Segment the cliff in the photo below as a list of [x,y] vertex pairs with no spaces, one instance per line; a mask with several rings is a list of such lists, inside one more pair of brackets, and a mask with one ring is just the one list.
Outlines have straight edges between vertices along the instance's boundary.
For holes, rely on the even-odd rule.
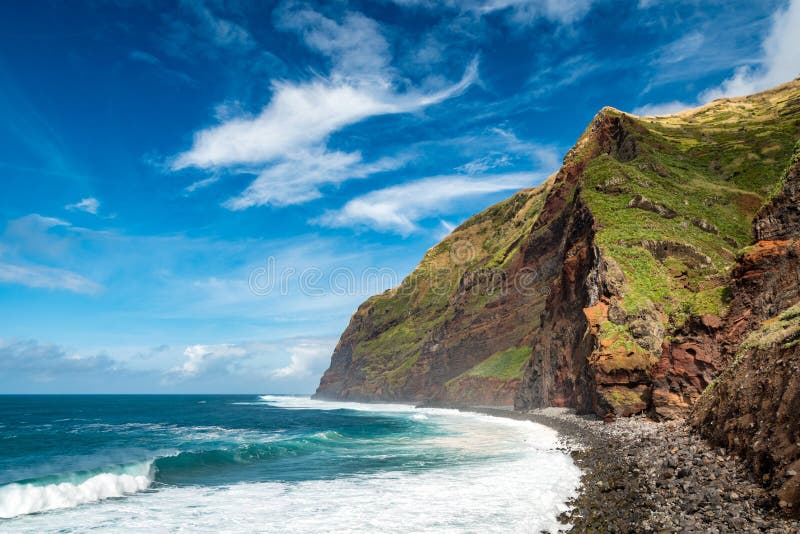
[[719,351],[733,361],[729,368],[705,391],[693,410],[689,422],[706,437],[744,457],[759,480],[771,489],[777,503],[786,511],[796,516],[800,515],[800,143],[779,190],[759,211],[753,223],[753,231],[756,243],[744,250],[732,274],[733,302],[716,335]]
[[519,250],[521,241],[530,233],[541,211],[551,184],[551,180],[537,188],[524,190],[468,220],[427,253],[417,268],[396,288],[371,298],[359,307],[335,349],[330,367],[323,377],[317,392],[317,397],[359,400],[451,401],[466,404],[510,405],[519,387],[523,365],[530,355],[530,337],[544,308],[547,286],[540,281],[527,277]]
[[[759,209],[784,183],[784,171],[800,132],[800,80],[766,92],[743,98],[722,100],[677,115],[662,117],[637,117],[609,108],[602,109],[565,157],[562,168],[541,187],[524,191],[468,220],[426,254],[419,266],[395,289],[373,297],[360,306],[338,344],[316,395],[322,398],[407,401],[465,405],[568,406],[584,412],[623,415],[646,411],[659,418],[682,416],[732,359],[720,332],[729,308],[736,306],[731,276],[741,250],[752,242],[751,226]],[[794,221],[776,208],[758,220]],[[762,231],[776,232],[770,223]]]

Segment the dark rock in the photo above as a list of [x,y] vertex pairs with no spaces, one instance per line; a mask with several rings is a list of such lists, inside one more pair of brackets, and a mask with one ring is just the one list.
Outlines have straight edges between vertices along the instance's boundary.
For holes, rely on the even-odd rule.
[[629,208],[636,208],[652,212],[664,218],[671,219],[677,217],[677,213],[663,205],[652,201],[641,195],[637,194],[631,200],[628,205]]

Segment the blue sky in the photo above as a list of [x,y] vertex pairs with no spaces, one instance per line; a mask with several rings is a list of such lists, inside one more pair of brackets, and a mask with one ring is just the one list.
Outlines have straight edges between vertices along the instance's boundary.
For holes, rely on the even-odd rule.
[[[399,281],[438,240],[469,215],[547,177],[598,110],[607,105],[640,114],[668,113],[720,97],[755,92],[800,75],[800,1],[737,2],[566,0],[251,2],[118,2],[6,2],[0,12],[0,392],[312,392],[348,317],[366,297]],[[340,284],[349,275],[356,284]]]

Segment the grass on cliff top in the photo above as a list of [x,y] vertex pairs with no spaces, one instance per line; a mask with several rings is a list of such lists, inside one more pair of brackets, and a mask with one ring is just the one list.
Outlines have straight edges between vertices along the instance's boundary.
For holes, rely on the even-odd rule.
[[679,146],[681,152],[687,156],[693,164],[713,171],[713,177],[739,188],[755,192],[763,197],[770,193],[774,184],[791,156],[793,146],[800,133],[800,79],[764,92],[746,97],[719,100],[705,106],[671,116],[642,118],[641,122],[670,142]]
[[507,380],[522,377],[524,365],[531,356],[532,350],[531,346],[524,346],[510,348],[500,352],[495,353],[485,360],[461,375],[461,376],[480,377],[489,377]]

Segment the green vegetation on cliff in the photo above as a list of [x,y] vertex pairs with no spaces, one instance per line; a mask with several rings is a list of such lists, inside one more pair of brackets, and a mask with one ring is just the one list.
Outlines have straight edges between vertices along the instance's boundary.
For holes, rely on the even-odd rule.
[[492,377],[508,380],[508,379],[521,378],[523,371],[523,364],[529,359],[531,352],[531,347],[527,346],[510,348],[494,354],[485,360],[481,362],[465,373],[461,376]]
[[667,331],[681,327],[690,318],[709,314],[722,316],[731,297],[727,284],[728,274],[740,249],[752,242],[751,223],[755,214],[779,183],[800,132],[800,84],[793,82],[770,91],[744,98],[720,100],[698,109],[671,116],[638,118],[608,108],[603,112],[622,119],[630,148],[626,158],[615,154],[604,154],[589,161],[586,167],[582,194],[596,219],[598,228],[596,240],[604,255],[615,260],[625,275],[627,284],[620,305],[631,317],[649,308],[667,316]]

